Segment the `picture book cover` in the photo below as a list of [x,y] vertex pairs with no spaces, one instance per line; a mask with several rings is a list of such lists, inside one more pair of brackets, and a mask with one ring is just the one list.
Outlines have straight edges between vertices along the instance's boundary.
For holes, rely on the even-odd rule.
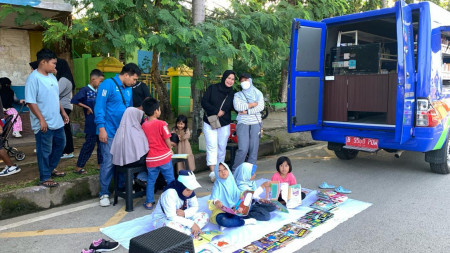
[[320,199],[318,200],[309,206],[311,207],[322,211],[329,211],[335,209],[336,207],[335,203],[334,203],[330,201],[320,200]]
[[281,228],[281,232],[282,231],[287,235],[294,238],[302,238],[306,236],[310,231],[309,229],[299,226],[298,226],[294,223],[289,223],[291,224],[287,224]]
[[230,241],[223,239],[219,239],[221,240],[215,240],[210,243],[222,252],[227,251],[229,251],[232,246],[231,242],[228,242]]
[[295,184],[297,185],[292,185],[288,187],[288,190],[287,199],[285,199],[287,208],[295,208],[301,205],[302,203],[302,189],[300,184]]
[[240,216],[247,216],[250,210],[252,202],[254,191],[245,191],[242,195],[241,197],[234,207],[230,208],[228,207],[222,206],[221,210],[228,213]]
[[221,231],[216,230],[213,230],[209,231],[204,231],[201,233],[200,233],[198,237],[193,240],[194,247],[198,247],[199,246],[210,242],[215,236],[223,234]]

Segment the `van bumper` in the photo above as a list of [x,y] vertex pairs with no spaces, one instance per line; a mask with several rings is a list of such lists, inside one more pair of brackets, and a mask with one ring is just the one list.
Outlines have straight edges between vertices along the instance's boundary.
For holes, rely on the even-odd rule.
[[395,140],[395,128],[389,129],[388,128],[371,130],[365,129],[359,129],[355,127],[352,127],[348,126],[324,126],[322,129],[311,131],[313,140],[332,142],[345,144],[346,136],[354,136],[364,138],[371,138],[378,139],[379,143],[378,145],[380,149],[388,149],[403,150],[421,152],[426,152],[431,150],[440,149],[442,145],[437,146],[438,141],[443,133],[442,127],[428,128],[422,127],[424,128],[418,127],[414,128],[413,137],[403,144]]

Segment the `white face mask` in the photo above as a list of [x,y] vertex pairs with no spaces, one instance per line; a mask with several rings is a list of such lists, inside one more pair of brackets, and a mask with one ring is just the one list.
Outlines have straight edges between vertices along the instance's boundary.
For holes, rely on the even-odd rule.
[[251,85],[249,81],[243,81],[245,82],[241,82],[241,86],[243,90],[249,89]]

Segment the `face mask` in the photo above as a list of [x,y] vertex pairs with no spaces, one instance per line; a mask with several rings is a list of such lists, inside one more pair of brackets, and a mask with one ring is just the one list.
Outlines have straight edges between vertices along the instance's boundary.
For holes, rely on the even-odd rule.
[[243,90],[249,89],[251,85],[249,81],[243,81],[245,82],[241,82],[241,86]]

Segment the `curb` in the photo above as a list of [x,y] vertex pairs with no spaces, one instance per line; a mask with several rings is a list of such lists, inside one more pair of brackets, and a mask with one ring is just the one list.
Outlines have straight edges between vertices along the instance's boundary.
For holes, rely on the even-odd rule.
[[[64,205],[98,197],[99,189],[99,175],[86,176],[88,177],[79,178],[69,182],[63,182],[59,183],[59,187],[51,188],[47,188],[43,186],[34,186],[20,189],[0,194],[0,220],[7,219],[47,209],[58,206]],[[260,143],[258,157],[275,154],[280,150],[278,140],[272,140]],[[196,173],[210,170],[206,165],[206,153],[195,154]],[[227,158],[229,158],[229,152],[227,152]]]

